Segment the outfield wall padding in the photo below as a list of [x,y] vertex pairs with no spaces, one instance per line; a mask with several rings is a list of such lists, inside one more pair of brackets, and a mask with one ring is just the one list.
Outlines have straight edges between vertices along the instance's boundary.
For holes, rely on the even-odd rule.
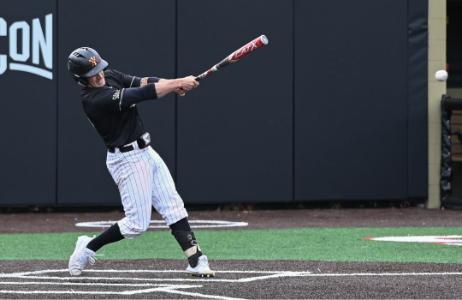
[[[95,47],[111,66],[129,74],[170,78],[200,73],[246,42],[261,34],[266,34],[270,41],[268,46],[203,81],[200,87],[183,98],[172,96],[138,106],[146,127],[151,133],[154,147],[163,157],[176,180],[179,191],[187,204],[346,200],[381,200],[425,198],[427,194],[427,9],[428,1],[408,0],[345,1],[265,0],[244,1],[184,0],[111,0],[70,2],[61,0],[5,0],[0,3],[0,63],[0,87],[3,93],[0,131],[3,142],[0,152],[2,163],[0,206],[22,205],[93,206],[120,205],[118,191],[105,166],[106,149],[83,113],[79,98],[79,90],[67,72],[66,64],[69,53],[79,46]],[[36,18],[43,25],[47,14],[53,15],[52,51],[53,66],[46,65],[40,49],[32,47],[47,38],[39,35]],[[20,63],[46,70],[52,79],[13,70],[11,63]],[[14,33],[26,32],[30,30],[30,56],[22,42],[12,43]]]

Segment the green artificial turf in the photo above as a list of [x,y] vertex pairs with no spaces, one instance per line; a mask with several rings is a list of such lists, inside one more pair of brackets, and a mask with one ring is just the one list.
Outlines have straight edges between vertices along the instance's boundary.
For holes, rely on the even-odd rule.
[[[238,260],[306,260],[329,261],[389,262],[421,262],[444,263],[462,263],[462,248],[458,246],[453,246],[413,243],[382,242],[363,240],[364,237],[375,236],[436,235],[457,235],[462,234],[462,227],[399,227],[395,228],[307,228],[260,230],[249,229],[237,230],[199,230],[195,232],[203,251],[213,260],[227,259]],[[80,233],[36,233],[32,234],[0,234],[0,260],[67,260],[73,250],[75,241]],[[182,252],[170,232],[166,231],[149,231],[137,239],[131,240],[123,240],[117,243],[107,245],[98,252],[98,259],[184,259]]]

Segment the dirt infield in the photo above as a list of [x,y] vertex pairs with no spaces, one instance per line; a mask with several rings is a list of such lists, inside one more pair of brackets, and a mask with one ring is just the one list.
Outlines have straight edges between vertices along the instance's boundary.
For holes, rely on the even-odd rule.
[[[183,262],[164,260],[141,260],[128,262],[114,261],[99,261],[96,266],[83,273],[81,277],[69,277],[65,268],[65,262],[2,262],[3,271],[0,290],[0,298],[31,299],[193,299],[282,299],[383,298],[453,299],[462,297],[462,266],[445,264],[330,263],[326,262],[276,261],[226,261],[212,262],[217,269],[217,277],[210,279],[193,278],[182,272],[185,266]],[[31,271],[23,274],[10,274],[18,271]]]
[[[408,208],[402,209],[388,208],[386,209],[311,209],[289,210],[264,210],[242,211],[221,211],[217,210],[201,211],[191,211],[190,219],[222,220],[243,221],[248,223],[248,228],[282,228],[305,227],[390,227],[407,226],[462,226],[461,212],[452,210],[432,210],[417,208]],[[95,230],[75,227],[75,223],[87,221],[106,220],[118,220],[124,215],[119,211],[106,211],[108,212],[64,213],[30,213],[0,214],[0,232],[6,233],[21,232],[62,232]],[[161,219],[157,214],[153,214],[153,219]]]

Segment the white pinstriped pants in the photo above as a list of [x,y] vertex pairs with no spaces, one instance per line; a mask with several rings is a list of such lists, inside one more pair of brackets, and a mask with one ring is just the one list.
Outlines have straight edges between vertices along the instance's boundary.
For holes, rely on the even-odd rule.
[[188,216],[182,198],[178,193],[171,175],[166,165],[160,156],[149,146],[143,149],[137,149],[123,153],[116,149],[114,153],[108,151],[106,163],[109,171],[119,189],[122,203],[125,213],[125,217],[118,222],[121,233],[125,238],[134,238],[147,230],[150,223],[153,206],[162,217],[168,226]]

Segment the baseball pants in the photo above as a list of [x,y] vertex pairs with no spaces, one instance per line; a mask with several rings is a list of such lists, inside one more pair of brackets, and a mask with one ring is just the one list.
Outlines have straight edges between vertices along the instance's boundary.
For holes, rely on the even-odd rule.
[[123,207],[126,216],[118,222],[121,233],[125,238],[134,238],[147,230],[150,223],[152,211],[152,206],[161,215],[167,225],[171,225],[188,216],[182,199],[177,191],[172,177],[166,165],[157,152],[149,146],[140,150],[134,142],[134,150],[123,153],[116,149],[114,153],[108,151],[106,163],[109,171],[119,190]]

